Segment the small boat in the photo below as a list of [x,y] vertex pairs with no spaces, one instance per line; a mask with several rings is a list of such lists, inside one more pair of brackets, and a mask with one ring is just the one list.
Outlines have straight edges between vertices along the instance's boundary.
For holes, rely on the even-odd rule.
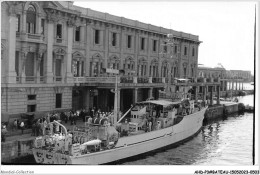
[[[150,100],[137,103],[128,110],[129,115],[128,120],[122,120],[123,117],[127,116],[126,114],[117,122],[113,126],[110,119],[102,119],[94,118],[91,123],[87,123],[85,127],[78,127],[69,134],[63,125],[56,121],[53,122],[54,125],[58,125],[62,127],[61,133],[51,134],[36,138],[33,150],[34,157],[37,163],[44,164],[82,164],[91,165],[104,164],[108,163],[145,153],[170,145],[186,140],[190,138],[200,131],[203,122],[204,116],[207,106],[201,106],[192,100],[187,99],[179,101],[155,100]],[[108,122],[102,122],[101,120],[104,120]]]
[[246,105],[244,111],[247,112],[254,112],[254,107],[249,105]]

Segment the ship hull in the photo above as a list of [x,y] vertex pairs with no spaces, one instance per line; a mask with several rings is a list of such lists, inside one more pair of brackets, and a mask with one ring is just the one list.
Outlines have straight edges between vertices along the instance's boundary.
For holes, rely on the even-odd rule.
[[94,153],[80,156],[76,157],[71,157],[71,164],[89,164],[91,165],[104,164],[131,157],[141,154],[159,149],[185,140],[191,137],[197,133],[201,129],[204,117],[205,109],[198,112],[184,117],[182,121],[176,125],[163,129],[134,136],[120,138],[118,143],[115,149],[108,150]]
[[[149,152],[171,145],[184,141],[193,136],[200,131],[203,123],[204,115],[206,108],[205,108],[200,111],[186,116],[177,124],[173,126],[158,130],[137,135],[125,137],[120,138],[114,149],[106,150],[93,153],[72,157],[74,156],[63,155],[56,153],[53,154],[50,162],[46,162],[49,164],[81,164],[92,165],[105,164],[127,158],[135,156]],[[34,149],[33,152],[37,163],[46,163],[44,157],[47,155],[46,151],[38,149]],[[37,154],[42,156],[42,160],[38,158],[40,157],[36,157]]]

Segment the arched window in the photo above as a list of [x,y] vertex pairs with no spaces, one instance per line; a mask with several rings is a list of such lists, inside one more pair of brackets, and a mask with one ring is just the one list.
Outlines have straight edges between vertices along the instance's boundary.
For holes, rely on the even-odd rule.
[[134,73],[134,67],[135,63],[133,59],[134,58],[129,57],[127,59],[126,57],[123,68],[126,72],[127,75],[133,75]]
[[90,76],[92,76],[96,77],[103,73],[102,71],[103,69],[103,58],[102,60],[101,55],[97,54],[93,56],[91,61],[90,64]]
[[78,52],[75,53],[71,56],[73,57],[72,62],[72,70],[74,77],[83,77],[84,75],[84,58],[82,54]]
[[146,76],[146,71],[148,62],[147,64],[147,61],[143,58],[139,60],[138,63],[138,68],[137,66],[138,72],[138,76]]
[[64,58],[66,53],[65,50],[64,50],[60,48],[59,48],[55,50],[54,49],[54,53],[53,66],[54,64],[53,69],[54,69],[53,71],[56,78],[56,81],[61,81],[63,76],[64,70],[63,72],[64,62]]
[[161,72],[162,70],[162,75],[161,73],[162,77],[168,77],[168,64],[165,60],[165,62],[163,62]]
[[28,33],[35,34],[36,22],[36,11],[34,6],[30,4],[27,11],[26,16],[26,32]]
[[111,69],[115,69],[119,70],[120,66],[120,62],[119,58],[118,58],[114,56],[114,57],[109,58],[107,67]]
[[157,60],[153,60],[151,63],[150,68],[150,76],[153,77],[158,77],[158,65],[159,65]]

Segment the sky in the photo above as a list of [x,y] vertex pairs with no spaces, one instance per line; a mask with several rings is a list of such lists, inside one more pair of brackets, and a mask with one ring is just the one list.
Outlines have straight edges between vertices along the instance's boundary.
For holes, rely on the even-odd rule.
[[197,35],[202,42],[199,47],[198,64],[201,64],[205,66],[214,67],[220,62],[226,70],[249,70],[253,75],[254,69],[254,16],[255,2],[231,1],[226,2],[222,1],[201,2],[159,1],[78,1],[74,1],[74,5],[115,15],[162,27]]

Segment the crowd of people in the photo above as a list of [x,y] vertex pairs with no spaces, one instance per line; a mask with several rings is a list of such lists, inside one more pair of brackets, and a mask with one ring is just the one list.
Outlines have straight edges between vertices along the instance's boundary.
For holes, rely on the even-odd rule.
[[[55,120],[61,123],[64,122],[65,124],[70,123],[70,125],[76,125],[77,121],[77,120],[81,120],[90,124],[94,122],[93,119],[98,118],[103,119],[101,118],[106,118],[108,122],[108,123],[112,123],[113,113],[114,112],[102,111],[94,107],[93,108],[77,110],[76,111],[72,110],[61,112],[56,111],[52,112],[46,114],[40,118],[35,119],[31,122],[31,126],[28,126],[28,123],[24,122],[23,120],[15,119],[12,124],[12,131],[16,131],[21,130],[21,134],[23,134],[25,128],[31,128],[32,132],[31,133],[32,136],[42,136],[51,133],[57,132],[61,130],[61,128],[52,124],[53,121]],[[7,132],[7,128],[6,126],[2,126],[2,131],[4,132],[1,132],[2,140],[3,142],[5,140]],[[122,114],[120,113],[118,114],[119,118],[120,118]]]

